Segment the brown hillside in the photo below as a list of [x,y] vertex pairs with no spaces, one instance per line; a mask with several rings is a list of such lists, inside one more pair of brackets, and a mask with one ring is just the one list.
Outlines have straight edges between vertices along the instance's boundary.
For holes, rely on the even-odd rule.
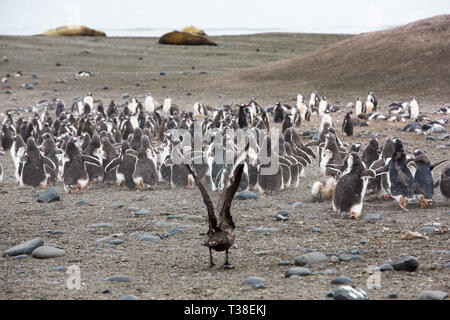
[[368,90],[372,90],[384,96],[402,96],[407,98],[411,95],[432,97],[441,100],[448,100],[450,96],[450,15],[441,15],[407,24],[403,26],[376,32],[366,33],[332,44],[320,48],[308,54],[271,64],[244,70],[228,75],[227,78],[236,85],[240,82],[256,87],[263,86],[269,88],[284,82],[288,88],[293,85],[307,94],[314,88],[326,94],[335,93],[350,97],[355,94],[364,95]]

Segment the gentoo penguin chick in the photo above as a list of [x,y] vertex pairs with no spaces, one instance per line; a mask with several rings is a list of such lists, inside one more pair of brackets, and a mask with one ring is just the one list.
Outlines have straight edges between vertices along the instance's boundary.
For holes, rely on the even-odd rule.
[[105,168],[105,172],[108,173],[116,169],[116,186],[121,187],[125,184],[129,189],[134,189],[136,185],[132,177],[135,169],[136,157],[132,155],[127,153],[127,149],[131,149],[127,140],[122,142],[121,152],[120,156],[111,161]]
[[273,195],[277,193],[283,189],[283,174],[282,169],[280,165],[278,154],[272,150],[272,142],[270,136],[266,136],[262,144],[258,157],[262,163],[258,165],[258,182],[256,187],[259,192],[268,194]]
[[108,164],[117,157],[117,153],[116,149],[113,145],[108,137],[103,137],[101,141],[102,141],[102,157],[103,157],[102,161],[104,174],[103,178],[103,182],[110,183],[114,183],[116,180],[116,176],[115,172],[111,171],[113,172],[106,173],[105,169]]
[[235,227],[230,210],[233,198],[239,186],[244,168],[243,164],[238,165],[235,171],[234,176],[231,180],[230,186],[226,188],[220,196],[218,210],[220,210],[217,217],[216,215],[213,204],[206,190],[200,181],[193,169],[189,164],[186,164],[187,169],[194,178],[196,184],[202,194],[203,200],[207,208],[208,213],[209,227],[204,245],[209,248],[210,258],[209,267],[214,266],[212,250],[219,251],[225,251],[226,257],[222,268],[227,269],[233,268],[228,259],[229,248],[233,245],[236,237],[235,231]]
[[85,165],[89,178],[88,188],[90,188],[93,182],[98,181],[103,181],[103,166],[102,162],[103,158],[101,154],[101,145],[100,138],[98,134],[94,134],[87,147],[83,150],[82,154],[85,156],[89,156],[96,159],[96,164],[98,161],[101,165],[100,167],[96,165],[92,165],[88,163]]
[[59,165],[59,160],[57,156],[57,154],[62,154],[63,150],[57,148],[55,143],[51,135],[47,133],[46,132],[43,136],[44,141],[40,147],[42,149],[43,149],[44,156],[48,157],[55,165],[55,170],[51,170],[51,168],[47,167],[46,170],[49,174],[47,185],[51,185],[50,184],[54,185],[56,182],[58,177]]
[[399,139],[394,139],[394,151],[391,159],[385,167],[377,170],[377,174],[386,174],[389,193],[391,197],[397,201],[402,209],[406,209],[406,200],[411,201],[415,198],[414,189],[414,178],[410,170],[407,166],[406,159],[406,155],[404,150],[402,141]]
[[11,126],[7,124],[3,124],[3,125],[2,129],[0,133],[0,137],[1,145],[4,151],[9,151],[14,141],[14,127]]
[[45,186],[47,182],[47,175],[46,166],[51,170],[55,170],[56,167],[52,160],[41,154],[37,146],[33,137],[29,137],[27,143],[26,154],[22,156],[20,160],[23,164],[20,185],[22,186],[27,185],[37,188],[35,187]]
[[136,161],[134,171],[132,177],[134,182],[138,185],[141,190],[152,188],[156,183],[157,179],[156,166],[156,155],[150,143],[148,136],[144,135],[142,138],[139,153],[132,149],[127,150],[127,153],[136,156]]
[[419,106],[417,101],[413,95],[409,103],[409,111],[411,119],[417,119],[419,116]]
[[446,199],[448,204],[450,197],[450,165],[448,165],[443,171],[439,179],[439,185],[441,193]]
[[334,177],[324,176],[325,177],[320,177],[318,181],[314,182],[313,187],[312,185],[311,193],[313,200],[315,200],[321,202],[327,199],[331,199],[333,196],[336,185],[336,180]]
[[364,164],[361,160],[357,153],[351,153],[347,158],[347,167],[339,179],[336,185],[333,197],[333,211],[337,211],[340,217],[342,212],[350,212],[350,218],[358,219],[361,213],[363,206],[363,201],[366,189],[369,179],[375,177],[375,172],[370,169],[366,169]]
[[432,165],[428,156],[424,150],[419,149],[414,151],[414,159],[408,163],[408,167],[411,171],[414,178],[414,190],[415,194],[419,201],[421,208],[427,207],[432,200],[434,192],[434,184],[432,175],[432,171],[438,166],[443,163],[447,161],[447,160],[440,161]]
[[353,124],[351,116],[352,111],[349,112],[348,111],[343,121],[342,128],[342,132],[347,136],[353,136]]

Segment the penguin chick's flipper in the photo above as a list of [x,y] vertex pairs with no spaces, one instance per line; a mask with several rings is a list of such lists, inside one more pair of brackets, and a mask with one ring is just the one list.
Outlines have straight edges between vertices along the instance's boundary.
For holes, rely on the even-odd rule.
[[43,164],[51,169],[52,171],[56,169],[56,166],[54,162],[50,159],[48,157],[42,156],[43,160]]
[[113,170],[119,166],[121,159],[121,157],[117,157],[109,162],[109,163],[105,168],[105,173],[109,173]]
[[362,171],[361,176],[362,177],[366,177],[375,178],[376,176],[376,174],[374,170],[372,169],[366,169]]
[[95,157],[86,155],[82,155],[81,157],[83,161],[85,164],[89,164],[94,166],[101,167],[102,165],[99,160]]
[[430,170],[433,171],[435,168],[444,163],[447,162],[447,159],[443,160],[442,160],[430,166]]
[[124,153],[131,155],[138,156],[139,154],[139,152],[133,149],[129,149]]

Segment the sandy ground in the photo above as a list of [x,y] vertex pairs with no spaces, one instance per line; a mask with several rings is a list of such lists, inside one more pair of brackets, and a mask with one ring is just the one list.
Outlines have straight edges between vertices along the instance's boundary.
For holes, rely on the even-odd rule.
[[[331,217],[331,202],[315,203],[310,200],[310,188],[319,175],[317,161],[308,168],[299,188],[285,190],[274,196],[263,196],[257,200],[233,201],[232,211],[238,237],[230,253],[230,261],[236,268],[232,270],[219,269],[225,254],[214,253],[216,267],[208,268],[208,250],[201,245],[207,228],[206,211],[198,189],[172,189],[163,183],[150,192],[120,190],[112,186],[98,185],[80,195],[64,195],[61,183],[56,186],[62,201],[47,204],[37,203],[32,188],[19,188],[14,181],[10,154],[0,158],[6,171],[0,194],[0,251],[39,236],[47,243],[62,247],[67,255],[55,259],[39,260],[29,257],[17,260],[5,259],[0,261],[0,299],[115,299],[131,294],[143,299],[322,299],[339,285],[329,283],[336,276],[348,276],[373,299],[386,299],[389,292],[396,292],[399,299],[416,299],[422,290],[440,290],[449,292],[449,234],[445,232],[427,233],[428,239],[400,240],[401,233],[435,223],[445,230],[449,223],[448,207],[437,188],[432,207],[422,209],[417,205],[409,205],[409,212],[402,212],[393,200],[364,202],[363,215],[378,213],[382,218],[374,223]],[[324,44],[347,38],[333,35],[279,35],[273,34],[236,37],[212,37],[220,47],[176,47],[156,45],[156,38],[128,39],[122,38],[88,39],[82,38],[58,39],[39,37],[1,37],[2,55],[8,56],[9,62],[0,64],[1,74],[21,70],[25,75],[8,81],[12,95],[2,94],[1,109],[31,106],[34,102],[59,94],[69,105],[74,97],[92,91],[95,98],[108,103],[112,99],[120,101],[120,94],[141,95],[149,89],[160,102],[168,95],[183,106],[190,106],[196,99],[214,105],[233,101],[246,102],[253,93],[250,87],[234,88],[232,92],[218,84],[213,92],[201,91],[202,77],[212,77],[243,68],[255,66],[309,52]],[[387,135],[402,137],[407,149],[426,148],[433,162],[449,158],[449,141],[426,141],[425,136],[397,131],[406,123],[375,122],[370,127],[356,128],[355,136],[344,141],[368,143],[369,137],[363,130],[381,134],[380,141]],[[368,265],[378,266],[390,259],[396,259],[408,255],[416,257],[420,264],[416,272],[388,271],[381,273],[381,289],[373,290],[366,287]],[[319,251],[328,256],[326,262],[307,266],[313,274],[295,279],[284,278],[284,272],[293,265],[278,265],[282,260],[292,264],[295,257],[310,250]],[[80,290],[67,290],[65,272],[51,269],[77,265],[81,270],[82,285]],[[184,231],[154,243],[139,240],[145,233],[160,236],[175,228]],[[263,277],[265,288],[259,290],[241,283],[248,276]],[[363,261],[339,261],[336,256],[361,249]],[[117,283],[105,280],[109,277],[126,273],[133,280],[129,283]],[[96,77],[74,80],[74,73],[83,70],[95,72]],[[21,87],[21,83],[32,83],[32,73],[38,74],[38,83],[31,91]],[[283,208],[289,212],[288,221],[275,221],[274,215]],[[300,131],[319,126],[319,118],[313,117],[311,122],[302,125]],[[277,100],[262,92],[259,100],[266,106]],[[344,111],[333,115],[339,133]],[[291,102],[298,92],[291,83],[291,96],[284,96],[284,102]],[[148,215],[138,215],[128,207],[149,210]],[[431,107],[422,111],[434,119],[438,118]],[[94,228],[95,223],[112,223],[112,227]],[[123,208],[111,209],[110,204],[123,201]],[[118,233],[124,234],[117,238],[98,240]],[[343,104],[350,102],[339,96],[332,96]],[[109,244],[111,240],[123,239],[123,244]],[[262,233],[254,232],[257,227],[270,229]],[[66,83],[54,84],[55,78],[65,79]],[[214,203],[218,200],[218,193],[211,193]],[[78,205],[79,200],[86,200],[90,205]],[[299,201],[303,203],[295,209],[292,204]],[[440,166],[435,173],[436,178],[442,171]],[[437,149],[437,145],[445,145],[447,149]],[[85,49],[91,53],[76,53]]]

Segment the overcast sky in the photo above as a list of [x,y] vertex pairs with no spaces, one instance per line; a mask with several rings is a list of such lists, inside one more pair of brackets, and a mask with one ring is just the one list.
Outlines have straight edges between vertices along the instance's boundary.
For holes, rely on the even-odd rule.
[[39,33],[47,29],[69,24],[81,24],[104,30],[181,28],[188,25],[194,25],[206,30],[223,29],[291,29],[295,32],[314,32],[327,31],[359,33],[399,25],[440,14],[450,14],[450,0],[384,0],[372,1],[350,0],[341,1],[327,0],[300,1],[290,0],[230,0],[222,1],[200,0],[130,0],[126,1],[96,0],[36,0],[8,1],[0,0],[0,34],[28,34]]

